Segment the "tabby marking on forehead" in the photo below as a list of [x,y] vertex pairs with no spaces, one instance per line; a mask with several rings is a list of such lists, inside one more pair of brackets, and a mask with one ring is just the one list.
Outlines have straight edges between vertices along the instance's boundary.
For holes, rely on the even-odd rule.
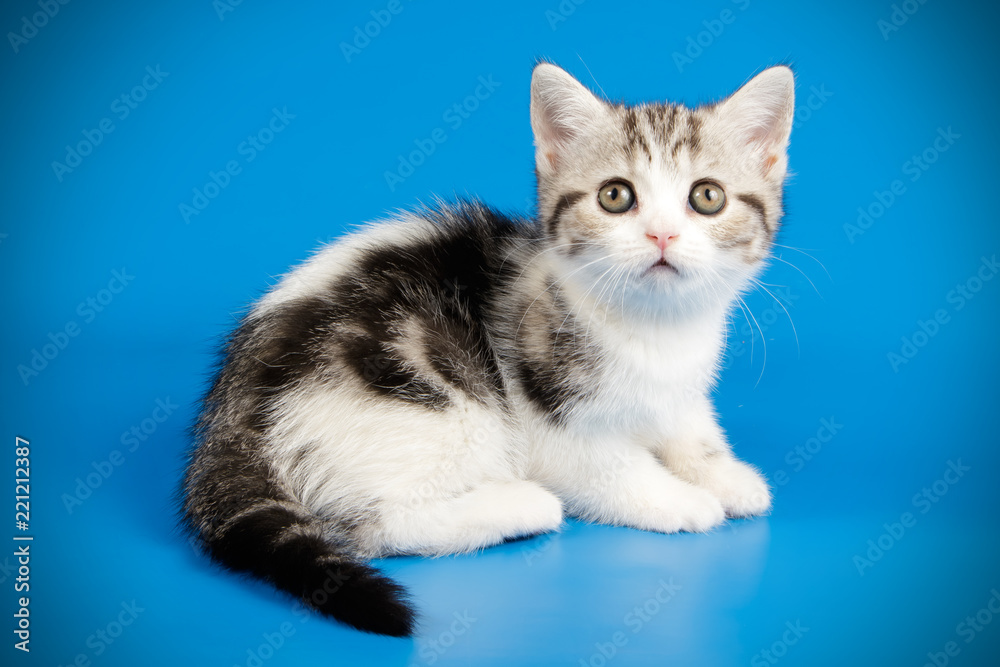
[[648,145],[644,133],[644,129],[640,129],[638,117],[638,109],[634,107],[628,107],[624,109],[624,116],[622,120],[626,139],[625,152],[632,159],[640,148],[651,163],[654,156]]
[[695,114],[688,112],[685,116],[685,126],[671,148],[671,155],[676,160],[681,149],[686,146],[691,152],[697,152],[700,148],[700,137],[701,121]]

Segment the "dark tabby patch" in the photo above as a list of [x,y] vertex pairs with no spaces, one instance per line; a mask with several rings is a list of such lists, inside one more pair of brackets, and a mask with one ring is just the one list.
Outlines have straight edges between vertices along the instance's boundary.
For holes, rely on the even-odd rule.
[[737,199],[752,208],[756,212],[758,219],[764,230],[769,240],[773,237],[774,231],[769,224],[764,203],[758,195],[743,193],[735,195]]
[[[513,267],[502,263],[516,239],[523,238],[531,230],[484,207],[468,204],[452,212],[441,211],[434,214],[444,233],[436,237],[408,245],[368,249],[358,263],[331,289],[331,298],[340,305],[331,326],[336,330],[364,332],[341,344],[343,355],[365,386],[377,392],[436,409],[447,407],[449,385],[484,403],[502,397],[503,389],[500,370],[487,329],[496,295],[512,278]],[[406,338],[402,330],[410,319],[417,322],[424,335],[421,341],[425,360],[438,372],[433,376],[421,376],[411,360],[404,359],[397,350],[399,345],[415,342]]]
[[586,196],[586,193],[581,191],[575,191],[561,195],[557,201],[552,214],[546,223],[545,227],[550,238],[555,236],[559,221],[564,212]]
[[[586,345],[581,342],[585,339],[585,334],[577,330],[577,324],[558,294],[553,296],[551,304],[534,305],[544,311],[545,327],[540,333],[545,335],[544,341],[534,353],[521,355],[515,362],[516,377],[527,397],[552,425],[563,425],[570,410],[578,403],[587,397],[588,391],[572,374],[574,370],[579,374],[585,375],[594,370],[594,362]],[[536,345],[536,341],[526,341],[526,345]]]

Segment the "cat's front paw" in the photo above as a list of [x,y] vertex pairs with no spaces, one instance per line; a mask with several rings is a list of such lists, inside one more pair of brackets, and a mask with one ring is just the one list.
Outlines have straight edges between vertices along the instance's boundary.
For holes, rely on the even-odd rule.
[[676,508],[677,518],[681,521],[679,530],[689,532],[706,532],[726,521],[726,510],[720,500],[711,493],[697,487],[691,487],[688,493],[677,503]]
[[671,486],[658,502],[646,507],[637,521],[628,523],[640,528],[665,533],[688,532],[707,532],[724,522],[726,518],[726,513],[719,499],[707,490],[677,480],[676,484]]
[[766,514],[771,508],[772,499],[770,488],[761,474],[753,467],[741,461],[728,457],[718,458],[702,478],[701,486],[718,498],[728,517],[741,518]]

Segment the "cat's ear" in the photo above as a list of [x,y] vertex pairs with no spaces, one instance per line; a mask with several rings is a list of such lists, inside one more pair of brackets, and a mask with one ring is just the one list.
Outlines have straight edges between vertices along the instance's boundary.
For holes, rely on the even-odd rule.
[[794,77],[791,69],[785,66],[776,66],[765,70],[753,78],[736,92],[717,106],[716,110],[725,132],[742,148],[750,148],[758,161],[763,175],[769,178],[784,178],[787,168],[787,149],[794,116]]
[[594,128],[606,117],[607,110],[604,103],[566,71],[550,63],[540,63],[533,70],[531,86],[531,123],[535,139],[536,151],[536,166],[540,173],[550,173],[558,169],[561,162],[569,158],[568,149],[576,137],[593,133]]

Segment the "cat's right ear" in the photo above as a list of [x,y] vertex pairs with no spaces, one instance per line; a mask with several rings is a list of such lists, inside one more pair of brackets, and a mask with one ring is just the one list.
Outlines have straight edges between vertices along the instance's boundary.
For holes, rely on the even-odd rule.
[[557,170],[560,164],[569,158],[569,148],[577,136],[592,134],[595,127],[606,115],[605,104],[566,71],[551,63],[539,63],[533,70],[531,86],[531,123],[535,139],[536,153],[536,167],[540,173],[548,174]]

